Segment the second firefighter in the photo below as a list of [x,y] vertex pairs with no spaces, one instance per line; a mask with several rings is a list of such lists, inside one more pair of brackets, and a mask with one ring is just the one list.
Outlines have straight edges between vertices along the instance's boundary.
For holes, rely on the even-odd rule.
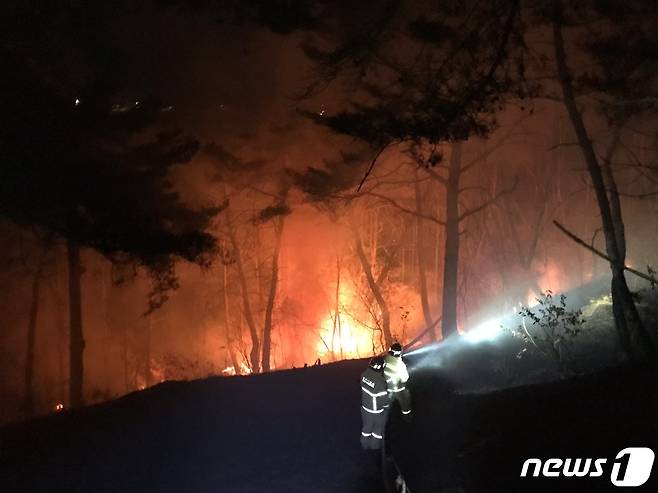
[[362,418],[361,445],[364,450],[379,450],[381,446],[386,425],[387,415],[388,408],[390,404],[390,398],[383,372],[384,366],[384,359],[381,357],[375,357],[370,360],[369,367],[361,374],[362,406],[361,410]]

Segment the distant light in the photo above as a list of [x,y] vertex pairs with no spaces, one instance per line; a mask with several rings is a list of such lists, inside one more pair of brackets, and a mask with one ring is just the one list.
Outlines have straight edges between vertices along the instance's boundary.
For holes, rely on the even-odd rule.
[[140,102],[139,101],[135,101],[135,106],[139,106],[140,104]]
[[466,332],[462,337],[466,342],[475,343],[494,340],[502,331],[500,320],[497,318],[491,318],[480,324],[474,328]]
[[61,403],[57,403],[55,407],[55,411],[59,412],[63,410],[64,409],[64,405]]
[[81,102],[77,97],[74,102],[75,107],[76,106],[78,106],[82,103]]

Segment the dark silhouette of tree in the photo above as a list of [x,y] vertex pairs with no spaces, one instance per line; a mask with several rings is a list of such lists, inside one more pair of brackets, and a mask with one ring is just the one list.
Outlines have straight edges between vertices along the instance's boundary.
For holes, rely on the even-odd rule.
[[290,214],[291,210],[287,202],[287,198],[289,190],[289,184],[286,182],[281,185],[279,190],[276,195],[274,204],[261,210],[257,219],[260,222],[271,222],[274,229],[275,242],[272,256],[270,286],[268,292],[263,329],[262,368],[264,372],[270,371],[271,365],[270,358],[272,342],[273,316],[279,278],[279,260],[286,215]]
[[464,140],[473,135],[485,135],[497,124],[493,116],[510,92],[524,97],[525,86],[521,84],[524,67],[519,46],[519,2],[502,1],[482,3],[476,2],[465,7],[461,2],[448,2],[428,8],[417,10],[398,7],[399,2],[382,2],[381,8],[367,14],[372,20],[358,25],[356,32],[344,34],[334,50],[322,50],[309,45],[305,52],[317,62],[318,82],[325,83],[340,79],[347,80],[353,85],[347,101],[348,109],[332,115],[316,116],[316,120],[336,131],[360,138],[377,149],[403,142],[424,142],[434,146],[443,142]]
[[238,275],[242,300],[243,313],[248,326],[252,344],[251,350],[249,356],[250,367],[252,372],[256,373],[260,371],[260,340],[256,321],[253,314],[252,305],[249,295],[249,291],[242,256],[241,249],[236,234],[235,227],[231,218],[232,213],[229,207],[226,213],[226,230],[230,240],[232,250],[232,254]]
[[426,272],[427,265],[425,247],[425,231],[424,222],[422,216],[424,214],[423,199],[423,192],[419,178],[419,170],[416,168],[414,176],[414,188],[415,216],[417,236],[417,246],[416,250],[418,265],[419,288],[423,318],[431,340],[434,341],[437,339],[430,306]]
[[356,225],[352,225],[352,232],[354,240],[355,250],[366,278],[368,286],[378,306],[381,316],[381,328],[386,348],[394,342],[390,326],[390,312],[387,301],[383,295],[379,278],[375,278],[369,261],[364,250],[361,235]]
[[[273,178],[263,173],[264,160],[245,161],[220,145],[213,143],[205,146],[204,153],[212,166],[213,174],[212,179],[220,185],[227,210],[225,216],[224,230],[231,248],[230,257],[235,265],[240,286],[243,312],[249,331],[252,345],[249,355],[249,363],[253,373],[271,371],[272,332],[274,327],[274,313],[279,280],[279,262],[286,216],[291,213],[288,197],[291,184],[291,179],[286,169],[268,183],[263,183],[263,189],[255,185],[264,181],[262,177]],[[238,237],[238,226],[235,220],[234,204],[229,201],[230,192],[246,191],[254,192],[265,198],[270,204],[260,208],[252,219],[250,226],[256,229],[270,224],[274,231],[274,241],[270,272],[270,281],[267,291],[267,298],[259,300],[264,309],[261,330],[250,294],[243,246]],[[260,293],[260,263],[257,259],[256,274],[258,287]]]
[[192,12],[214,15],[219,23],[246,24],[253,25],[267,29],[274,33],[284,35],[290,34],[296,31],[310,29],[320,26],[323,14],[331,7],[332,2],[324,0],[176,0],[158,0],[158,4],[166,8],[172,6],[183,7]]
[[41,305],[43,286],[46,281],[53,262],[53,256],[49,251],[53,246],[52,235],[42,233],[37,228],[33,228],[31,238],[35,244],[35,248],[27,248],[23,241],[19,241],[20,255],[20,263],[27,274],[31,277],[30,302],[29,306],[24,367],[24,380],[23,411],[27,417],[34,414],[36,400],[34,378],[36,368],[35,361],[35,352],[39,330],[38,321]]
[[144,267],[152,274],[154,284],[149,300],[149,311],[166,302],[168,291],[177,286],[173,262],[176,257],[207,266],[215,247],[214,238],[204,231],[217,209],[193,210],[183,203],[167,178],[173,166],[189,161],[197,151],[197,142],[163,126],[159,104],[154,100],[122,96],[130,91],[131,74],[124,71],[128,54],[118,52],[112,43],[111,26],[115,7],[77,4],[64,9],[51,5],[38,7],[20,2],[12,2],[4,7],[10,21],[2,24],[9,41],[0,47],[4,77],[0,109],[5,116],[0,134],[2,153],[0,164],[0,214],[20,225],[37,225],[66,239],[68,248],[70,329],[70,404],[75,407],[82,403],[84,344],[80,279],[84,271],[80,256],[81,248],[92,248],[116,263],[135,263]]
[[[658,76],[655,47],[658,40],[654,26],[658,19],[658,10],[655,5],[642,2],[613,2],[600,6],[588,3],[576,6],[553,0],[548,15],[552,28],[555,64],[563,102],[577,138],[595,194],[600,214],[606,249],[612,275],[612,293],[614,317],[622,346],[636,361],[655,361],[658,354],[655,344],[639,316],[633,297],[624,276],[626,251],[625,229],[617,184],[609,163],[619,135],[613,136],[611,147],[602,159],[597,155],[578,100],[583,93],[598,100],[597,109],[604,113],[612,127],[628,119],[655,116],[658,105],[655,92]],[[589,57],[595,65],[579,76],[579,71],[570,66],[564,31],[567,26],[596,24],[603,27],[587,30],[587,38],[581,51],[570,51]]]
[[[349,83],[351,90],[344,110],[332,115],[310,115],[314,120],[338,133],[355,137],[371,145],[373,158],[357,190],[362,188],[380,156],[387,148],[415,146],[425,158],[417,163],[439,182],[446,192],[446,219],[433,219],[446,227],[442,325],[444,337],[457,331],[456,311],[459,240],[459,222],[489,205],[490,200],[468,211],[459,211],[460,175],[467,170],[462,168],[460,143],[474,136],[487,136],[497,125],[495,115],[510,98],[524,98],[529,88],[525,81],[519,3],[514,1],[495,2],[442,2],[429,6],[422,2],[412,2],[404,8],[399,2],[383,2],[355,31],[343,36],[335,49],[321,50],[314,46],[307,47],[307,54],[317,62],[318,78],[308,91],[311,95],[331,83]],[[453,143],[449,166],[443,165],[439,145]],[[447,168],[447,175],[439,175],[439,168]],[[426,316],[428,327],[432,317]]]

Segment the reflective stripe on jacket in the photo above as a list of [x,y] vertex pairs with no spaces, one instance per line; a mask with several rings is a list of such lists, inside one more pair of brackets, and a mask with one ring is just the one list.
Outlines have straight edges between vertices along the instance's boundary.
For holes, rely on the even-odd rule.
[[406,384],[409,378],[407,367],[401,357],[396,357],[388,353],[385,357],[385,361],[384,374],[388,391],[393,393],[402,391],[406,388]]
[[378,414],[383,412],[385,408],[389,406],[390,400],[387,389],[387,385],[383,374],[369,368],[361,374],[362,408],[369,413]]

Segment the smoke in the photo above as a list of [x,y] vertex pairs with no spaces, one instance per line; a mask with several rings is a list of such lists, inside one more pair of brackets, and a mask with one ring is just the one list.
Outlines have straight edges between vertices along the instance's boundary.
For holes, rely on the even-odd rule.
[[[363,279],[363,268],[354,259],[353,240],[346,228],[348,214],[356,218],[375,274],[380,274],[384,265],[391,264],[381,282],[391,313],[392,333],[404,340],[423,317],[419,302],[419,251],[423,251],[431,320],[441,314],[444,227],[426,220],[419,235],[413,214],[401,212],[414,209],[412,175],[419,170],[426,214],[444,219],[444,190],[422,174],[422,170],[409,169],[403,153],[390,151],[376,166],[364,189],[378,193],[383,199],[340,199],[321,210],[311,196],[353,192],[371,157],[349,139],[334,136],[299,113],[294,96],[308,83],[308,64],[296,38],[277,36],[245,25],[219,25],[210,17],[136,6],[130,19],[119,19],[114,35],[131,56],[126,102],[153,96],[161,100],[167,126],[180,127],[207,145],[194,162],[177,167],[170,181],[185,202],[200,207],[225,203],[224,185],[208,154],[213,151],[236,178],[228,184],[233,224],[243,251],[249,293],[259,329],[262,330],[263,302],[270,281],[272,221],[255,226],[251,218],[272,205],[272,199],[252,189],[271,192],[283,172],[299,172],[298,189],[291,190],[290,214],[286,217],[273,334],[273,363],[278,369],[313,361],[317,357],[320,329],[335,308],[336,261],[341,262],[341,284],[352,296],[339,309],[353,314],[369,327],[356,324],[369,335],[377,331],[378,308]],[[573,140],[559,105],[538,104],[534,116],[515,128],[518,117],[512,110],[500,114],[501,131],[489,140],[475,140],[464,143],[464,163],[484,152],[512,128],[510,139],[489,155],[476,173],[465,173],[465,209],[478,205],[520,174],[519,188],[492,206],[467,218],[460,233],[458,320],[465,334],[410,351],[405,357],[413,374],[440,373],[461,392],[482,391],[560,377],[558,366],[525,348],[500,327],[517,327],[519,302],[532,300],[534,291],[551,289],[556,292],[587,282],[607,268],[604,262],[562,236],[549,225],[554,217],[602,249],[600,222],[592,194],[583,188],[580,149],[567,144]],[[91,251],[84,252],[83,308],[85,347],[86,392],[89,402],[133,391],[145,380],[148,357],[153,384],[162,378],[193,378],[233,366],[228,349],[233,346],[241,364],[251,344],[233,257],[205,271],[182,263],[177,267],[181,288],[149,319],[142,317],[146,307],[147,279],[144,273],[134,272],[130,282],[114,284],[119,272]],[[5,296],[0,299],[0,390],[7,414],[0,414],[0,422],[17,415],[14,404],[21,400],[33,269],[39,263],[36,244],[25,231],[3,227],[3,258],[16,260],[0,271]],[[50,250],[52,257],[44,274],[36,331],[35,393],[39,394],[40,411],[52,411],[57,402],[67,402],[68,349],[67,271],[61,246]],[[655,202],[624,200],[629,262],[640,268],[656,262]],[[578,372],[616,361],[614,331],[610,327],[609,306],[603,303],[592,319],[601,322],[601,328],[591,327],[571,357]],[[567,307],[581,307],[608,291],[609,281],[601,280],[567,293]],[[321,101],[305,101],[304,110],[321,116],[337,112],[337,94],[324,93]],[[629,183],[627,192],[649,193],[649,180],[634,180],[633,172],[619,166],[619,183]],[[653,140],[633,137],[649,163]],[[226,215],[220,215],[215,233],[224,246],[231,244],[223,229]],[[352,5],[345,4],[345,21],[355,19]]]
[[[454,334],[442,341],[422,346],[404,354],[412,377],[429,373],[440,376],[448,382],[457,393],[483,392],[559,379],[571,374],[587,373],[620,362],[622,358],[617,341],[609,298],[609,278],[600,278],[595,281],[565,293],[568,310],[584,309],[586,321],[581,332],[565,350],[563,365],[533,350],[532,346],[513,336],[508,329],[519,327],[524,321],[523,317],[517,313],[485,319],[460,335]],[[525,320],[526,326],[531,333],[535,330],[529,320]]]

